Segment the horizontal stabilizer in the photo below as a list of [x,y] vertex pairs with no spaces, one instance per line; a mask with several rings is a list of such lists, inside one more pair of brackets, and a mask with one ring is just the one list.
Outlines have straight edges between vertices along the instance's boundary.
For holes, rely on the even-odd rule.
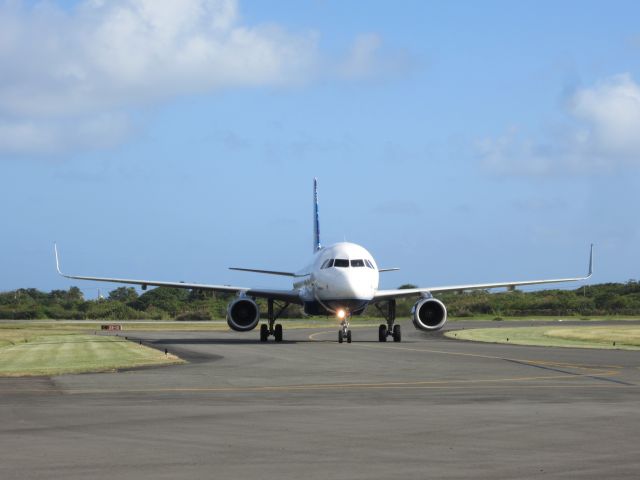
[[299,276],[292,272],[274,271],[270,270],[254,269],[235,267],[229,267],[230,270],[250,272],[284,276],[294,277]]

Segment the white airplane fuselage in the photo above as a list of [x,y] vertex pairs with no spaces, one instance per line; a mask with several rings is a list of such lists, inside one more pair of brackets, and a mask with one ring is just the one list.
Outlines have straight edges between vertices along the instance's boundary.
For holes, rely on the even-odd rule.
[[301,299],[304,303],[306,314],[331,314],[341,310],[350,315],[361,313],[367,305],[374,297],[379,284],[379,274],[377,265],[373,257],[366,249],[359,245],[347,242],[341,242],[321,249],[316,252],[311,264],[297,274],[299,279],[294,282],[294,289],[298,290]]

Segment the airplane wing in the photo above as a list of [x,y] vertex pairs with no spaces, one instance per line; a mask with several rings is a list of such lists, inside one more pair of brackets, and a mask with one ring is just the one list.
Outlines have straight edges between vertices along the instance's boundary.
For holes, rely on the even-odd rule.
[[399,298],[415,296],[423,294],[453,291],[461,291],[470,290],[489,289],[502,287],[513,288],[520,286],[581,281],[589,279],[592,275],[593,271],[593,243],[590,248],[588,274],[583,277],[539,280],[505,282],[476,284],[469,284],[446,286],[439,286],[420,288],[385,290],[377,290],[373,300],[372,301],[386,300],[394,298]]
[[234,294],[243,293],[248,296],[263,298],[271,298],[275,300],[280,300],[292,303],[302,303],[297,290],[282,290],[256,289],[244,287],[224,285],[215,285],[195,283],[179,282],[171,282],[151,280],[127,279],[117,278],[69,275],[65,274],[61,271],[57,246],[54,244],[57,272],[65,278],[83,280],[137,285],[141,285],[144,290],[148,286],[193,289],[214,291]]

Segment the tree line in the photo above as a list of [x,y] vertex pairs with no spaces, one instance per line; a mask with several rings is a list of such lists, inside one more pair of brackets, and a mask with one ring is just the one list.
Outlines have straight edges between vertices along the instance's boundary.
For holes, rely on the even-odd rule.
[[[29,288],[0,293],[0,319],[50,319],[109,320],[144,319],[163,320],[208,320],[225,318],[227,306],[234,296],[197,290],[166,288],[162,287],[149,290],[139,295],[135,288],[122,286],[112,290],[107,297],[94,300],[86,300],[78,287],[47,292]],[[609,283],[585,286],[570,290],[544,290],[529,292],[516,291],[492,293],[485,291],[450,293],[436,295],[447,307],[450,317],[490,316],[494,318],[528,316],[592,316],[615,315],[640,315],[640,282],[631,280],[625,283]],[[408,318],[416,298],[398,300],[397,312],[398,318]],[[284,314],[284,318],[302,318],[302,307],[292,304]],[[381,317],[380,312],[371,305],[364,314],[370,317]],[[266,302],[259,300],[264,315],[266,315]],[[412,288],[414,285],[404,285],[399,288]]]

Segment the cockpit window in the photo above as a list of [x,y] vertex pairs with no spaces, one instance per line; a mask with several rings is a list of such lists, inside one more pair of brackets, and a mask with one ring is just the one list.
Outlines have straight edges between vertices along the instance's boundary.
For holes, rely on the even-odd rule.
[[340,267],[344,268],[349,267],[349,260],[343,259],[335,259],[334,262],[334,266],[336,267]]
[[328,259],[324,261],[320,269],[326,269],[332,267],[333,263],[333,259]]
[[372,262],[367,259],[364,260],[368,268],[375,269],[372,263]]
[[365,267],[365,265],[364,260],[360,259],[353,259],[355,260],[351,260],[351,267]]

